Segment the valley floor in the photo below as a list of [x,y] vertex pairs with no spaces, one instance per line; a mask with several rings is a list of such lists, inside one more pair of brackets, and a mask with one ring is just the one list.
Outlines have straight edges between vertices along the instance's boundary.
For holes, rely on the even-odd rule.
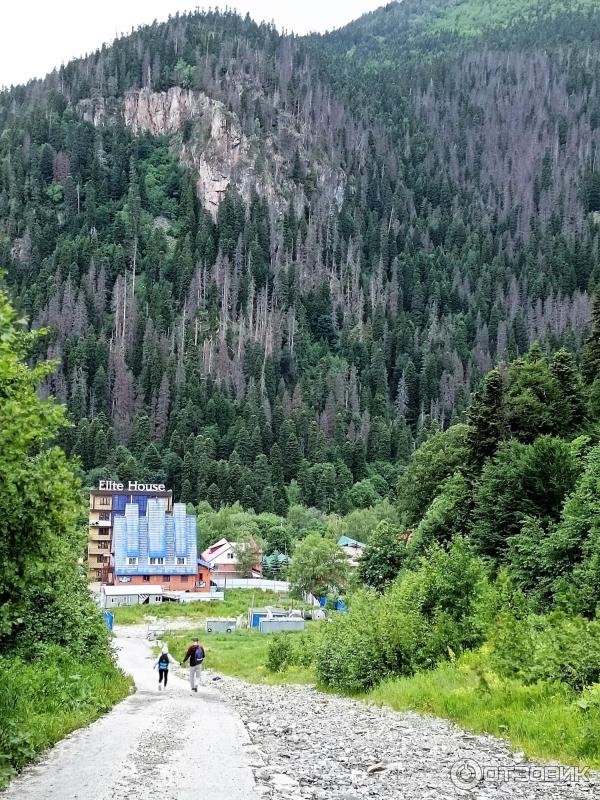
[[505,743],[493,737],[468,734],[448,722],[411,713],[403,713],[320,692],[307,685],[256,685],[235,678],[206,675],[197,696],[191,694],[183,673],[171,672],[168,691],[158,693],[149,644],[144,640],[145,625],[116,626],[120,665],[135,678],[137,692],[96,723],[67,737],[38,764],[27,769],[0,797],[6,800],[115,800],[126,797],[136,800],[196,800],[200,797],[212,800],[378,800],[439,800],[462,797],[480,800],[546,800],[587,800],[600,797],[600,785],[569,768],[564,772],[540,767],[511,752]]

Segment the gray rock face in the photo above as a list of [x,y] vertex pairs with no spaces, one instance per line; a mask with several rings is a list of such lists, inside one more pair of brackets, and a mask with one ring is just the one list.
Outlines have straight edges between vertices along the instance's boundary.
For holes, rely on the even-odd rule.
[[[106,99],[101,97],[80,100],[76,108],[82,118],[96,126],[106,125],[121,117],[125,125],[136,134],[147,132],[153,135],[169,136],[180,160],[195,173],[197,194],[204,207],[216,218],[219,204],[229,186],[234,185],[247,202],[254,190],[266,199],[275,213],[281,213],[293,197],[299,213],[305,201],[302,191],[289,178],[290,156],[296,146],[304,153],[304,137],[289,114],[279,113],[281,131],[274,135],[263,131],[247,136],[242,130],[239,118],[221,102],[200,91],[174,86],[165,91],[156,93],[146,89],[128,91],[123,98]],[[324,202],[342,205],[345,179],[341,170],[330,165],[325,157],[319,157],[313,152],[310,157],[314,167],[320,194]]]
[[600,797],[600,783],[574,769],[525,762],[521,754],[512,754],[505,743],[493,737],[468,734],[447,722],[410,713],[398,713],[341,697],[325,695],[305,686],[257,686],[224,677],[216,686],[239,712],[252,740],[251,761],[260,795],[271,800],[417,800],[441,800],[460,797],[480,800],[531,799],[581,800]]

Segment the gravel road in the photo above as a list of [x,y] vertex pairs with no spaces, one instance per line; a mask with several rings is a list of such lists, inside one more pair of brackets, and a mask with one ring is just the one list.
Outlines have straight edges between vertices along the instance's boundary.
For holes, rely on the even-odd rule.
[[526,762],[521,755],[512,753],[503,742],[492,737],[471,735],[444,721],[370,706],[344,698],[323,694],[302,686],[256,687],[237,680],[226,678],[218,682],[219,690],[239,712],[255,745],[253,756],[258,793],[271,800],[435,800],[460,797],[475,800],[548,800],[589,800],[600,797],[600,786],[571,769],[561,773],[558,768]]
[[186,680],[171,673],[167,691],[159,693],[149,644],[144,640],[145,626],[122,626],[116,629],[120,664],[135,680],[137,691],[92,725],[73,733],[52,749],[44,760],[29,768],[0,795],[1,800],[235,800],[256,800],[254,781],[250,767],[248,735],[238,716],[211,685],[204,685],[193,695]]

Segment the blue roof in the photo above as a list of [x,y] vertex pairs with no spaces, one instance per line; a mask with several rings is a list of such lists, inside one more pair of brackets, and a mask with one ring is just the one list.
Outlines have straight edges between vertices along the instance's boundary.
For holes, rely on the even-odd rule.
[[198,565],[205,567],[209,569],[212,569],[212,566],[206,561],[200,558],[199,557],[197,561]]
[[138,504],[126,504],[124,515],[114,516],[113,541],[115,572],[116,576],[155,575],[171,574],[178,575],[195,575],[197,571],[197,536],[195,516],[186,514],[185,504],[174,504],[172,516],[167,514],[164,501],[157,499],[149,499],[147,505],[146,512],[142,515]]
[[339,546],[347,546],[361,548],[365,548],[366,546],[365,544],[344,535],[339,538],[337,542]]

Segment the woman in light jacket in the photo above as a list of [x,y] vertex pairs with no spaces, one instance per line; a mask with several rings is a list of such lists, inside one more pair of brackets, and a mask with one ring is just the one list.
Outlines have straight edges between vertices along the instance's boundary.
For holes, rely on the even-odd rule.
[[174,659],[169,652],[168,645],[164,644],[161,652],[154,664],[154,668],[158,668],[159,678],[158,688],[160,692],[164,681],[164,687],[166,690],[167,684],[169,667],[172,664],[179,667],[179,663]]

